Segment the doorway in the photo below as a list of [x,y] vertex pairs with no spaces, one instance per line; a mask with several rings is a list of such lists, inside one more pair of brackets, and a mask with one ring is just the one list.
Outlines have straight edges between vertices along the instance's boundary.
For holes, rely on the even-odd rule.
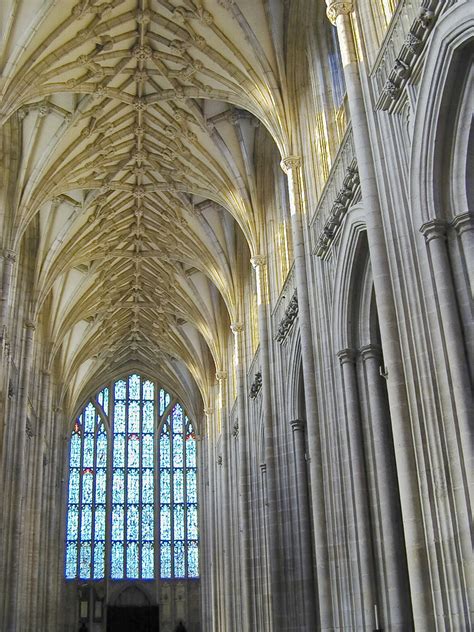
[[159,632],[159,606],[109,606],[107,609],[107,632]]

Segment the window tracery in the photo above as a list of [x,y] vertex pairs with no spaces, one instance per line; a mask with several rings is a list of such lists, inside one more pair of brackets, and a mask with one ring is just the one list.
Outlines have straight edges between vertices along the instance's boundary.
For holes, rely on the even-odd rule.
[[154,382],[134,373],[114,381],[110,389],[106,387],[89,402],[75,421],[70,441],[65,573],[66,579],[138,579],[149,580],[159,576],[163,579],[199,577],[196,440],[194,428],[181,405],[163,389],[157,389]]

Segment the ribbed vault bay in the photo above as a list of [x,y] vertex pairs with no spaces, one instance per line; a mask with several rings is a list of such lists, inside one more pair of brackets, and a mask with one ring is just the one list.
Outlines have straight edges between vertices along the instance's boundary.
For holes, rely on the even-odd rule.
[[204,404],[216,371],[225,364],[224,356],[230,323],[239,318],[238,306],[250,255],[258,254],[263,222],[257,199],[254,171],[255,136],[268,136],[267,127],[277,140],[283,128],[276,65],[262,2],[242,3],[243,9],[226,2],[197,3],[153,0],[97,2],[61,2],[60,9],[37,2],[37,21],[33,5],[25,12],[12,3],[2,50],[5,66],[1,115],[6,132],[22,149],[7,156],[10,180],[4,192],[15,182],[15,193],[4,197],[10,221],[9,247],[15,251],[32,225],[40,227],[30,318],[43,320],[52,344],[51,363],[56,363],[69,386],[68,399],[73,403],[94,385],[109,378],[120,367],[135,364],[159,369],[165,382],[184,398],[199,391]]

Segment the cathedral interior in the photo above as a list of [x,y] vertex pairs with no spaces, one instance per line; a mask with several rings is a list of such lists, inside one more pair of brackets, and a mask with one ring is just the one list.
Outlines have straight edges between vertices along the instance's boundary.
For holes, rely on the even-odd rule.
[[468,0],[0,0],[0,489],[0,631],[5,632],[452,632],[468,632],[473,626],[472,482],[474,343],[474,105],[474,1]]

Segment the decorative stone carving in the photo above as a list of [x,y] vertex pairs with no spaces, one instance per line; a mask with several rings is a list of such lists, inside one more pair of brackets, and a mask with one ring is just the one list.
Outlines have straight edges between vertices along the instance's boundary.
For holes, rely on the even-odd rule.
[[281,160],[280,165],[283,171],[287,173],[291,170],[301,168],[301,157],[294,155],[285,157]]
[[281,344],[286,338],[298,314],[298,307],[297,290],[295,290],[293,295],[285,311],[284,316],[280,322],[277,333],[274,339]]
[[255,375],[254,381],[252,384],[250,389],[249,396],[251,399],[255,399],[258,395],[262,387],[262,375],[260,371],[258,371]]
[[218,455],[217,458],[217,465],[222,466],[223,462],[223,457],[220,455]]
[[332,24],[336,24],[336,20],[339,15],[348,15],[354,11],[353,1],[327,0],[326,0],[327,8],[327,15]]
[[344,218],[354,199],[359,188],[360,181],[356,159],[354,158],[348,167],[342,185],[337,194],[333,204],[328,218],[318,238],[315,249],[315,254],[319,257],[323,258],[328,251],[332,243],[342,224]]
[[232,432],[232,436],[236,438],[238,436],[239,432],[239,427],[238,423],[235,423],[233,426]]

